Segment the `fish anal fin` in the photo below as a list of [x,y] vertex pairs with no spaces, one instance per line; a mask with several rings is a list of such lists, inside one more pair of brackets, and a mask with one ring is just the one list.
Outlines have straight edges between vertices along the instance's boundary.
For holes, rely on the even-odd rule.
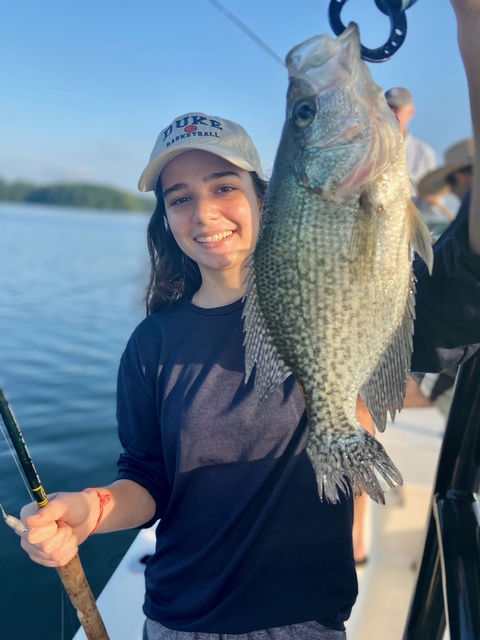
[[412,289],[408,299],[403,319],[388,346],[382,355],[375,369],[360,391],[360,395],[371,414],[376,427],[382,432],[386,429],[387,413],[394,419],[397,411],[402,408],[406,390],[413,346],[414,296],[414,283],[412,275]]

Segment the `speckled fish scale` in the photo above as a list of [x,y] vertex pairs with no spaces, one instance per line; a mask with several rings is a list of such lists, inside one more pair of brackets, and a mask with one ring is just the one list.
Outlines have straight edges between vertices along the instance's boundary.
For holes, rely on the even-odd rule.
[[412,348],[414,289],[412,269],[412,247],[419,251],[431,267],[431,238],[417,211],[410,205],[410,187],[405,164],[405,153],[399,127],[360,57],[358,31],[354,25],[336,40],[322,35],[298,46],[287,57],[290,78],[286,119],[265,204],[259,239],[250,264],[244,316],[247,378],[255,366],[255,386],[261,401],[293,371],[305,394],[309,420],[308,453],[316,473],[320,496],[335,503],[340,493],[367,491],[374,500],[383,502],[383,494],[376,472],[391,486],[403,480],[381,444],[361,427],[356,416],[356,398],[360,392],[379,429],[385,429],[388,410],[393,417],[402,406]]

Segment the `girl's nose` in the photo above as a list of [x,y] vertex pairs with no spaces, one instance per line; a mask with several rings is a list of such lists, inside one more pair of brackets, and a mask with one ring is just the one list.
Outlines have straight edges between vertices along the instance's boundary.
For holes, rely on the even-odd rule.
[[210,221],[218,217],[218,212],[216,207],[214,203],[208,198],[199,198],[196,204],[194,215],[195,222],[204,223]]

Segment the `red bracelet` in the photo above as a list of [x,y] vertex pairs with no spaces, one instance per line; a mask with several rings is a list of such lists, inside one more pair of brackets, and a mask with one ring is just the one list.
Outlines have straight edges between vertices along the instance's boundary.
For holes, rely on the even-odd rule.
[[96,493],[99,499],[100,509],[99,515],[95,526],[88,536],[90,536],[94,534],[98,528],[100,524],[103,517],[104,510],[104,506],[109,502],[112,497],[112,495],[108,493],[102,495],[96,488],[87,488],[81,491],[86,492],[92,491]]

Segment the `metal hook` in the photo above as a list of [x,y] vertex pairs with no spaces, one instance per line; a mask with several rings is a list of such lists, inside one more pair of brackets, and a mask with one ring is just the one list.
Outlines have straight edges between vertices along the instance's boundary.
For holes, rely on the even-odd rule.
[[[382,13],[390,17],[390,36],[386,43],[375,49],[370,49],[361,44],[361,58],[370,62],[382,62],[389,59],[401,46],[405,40],[407,29],[405,10],[414,4],[418,0],[375,0],[375,3]],[[342,9],[348,0],[331,0],[329,7],[329,22],[335,34],[339,35],[344,31],[346,27],[343,23],[340,16]]]

